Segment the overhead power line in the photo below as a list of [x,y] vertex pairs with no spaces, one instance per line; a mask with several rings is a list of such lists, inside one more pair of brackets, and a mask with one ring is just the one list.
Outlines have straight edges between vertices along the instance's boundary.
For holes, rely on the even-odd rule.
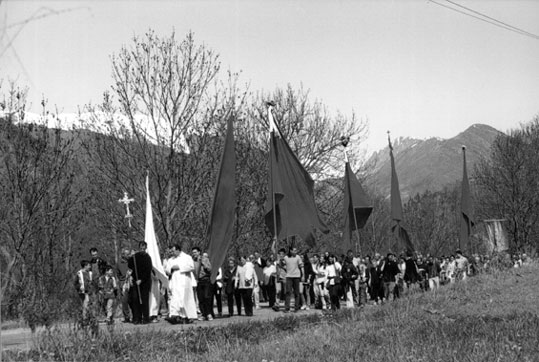
[[472,9],[459,4],[453,1],[449,0],[445,0],[449,5],[433,0],[428,0],[435,4],[451,10],[482,21],[490,24],[516,33],[522,35],[530,37],[534,39],[539,40],[539,35],[537,35],[519,28],[498,20],[494,18]]
[[444,0],[447,2],[464,9],[476,14],[485,18],[493,21],[500,24],[501,25],[508,27],[517,31],[535,38],[539,38],[539,36],[524,30],[503,22],[491,17],[479,12],[472,9],[459,4],[453,1],[449,0]]

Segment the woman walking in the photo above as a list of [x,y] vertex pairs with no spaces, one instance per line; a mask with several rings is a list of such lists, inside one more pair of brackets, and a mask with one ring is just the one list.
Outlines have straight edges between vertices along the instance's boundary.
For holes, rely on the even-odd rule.
[[341,273],[342,267],[340,263],[336,261],[336,257],[332,254],[330,254],[328,259],[327,274],[327,282],[330,298],[331,305],[331,309],[334,310],[340,309],[340,299],[341,277]]

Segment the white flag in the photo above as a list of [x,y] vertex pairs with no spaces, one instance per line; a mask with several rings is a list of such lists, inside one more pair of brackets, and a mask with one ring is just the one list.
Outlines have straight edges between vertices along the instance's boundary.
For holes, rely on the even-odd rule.
[[278,130],[278,128],[275,122],[273,115],[272,110],[274,106],[271,104],[267,104],[267,112],[269,124],[270,132],[274,132],[276,136],[279,136],[280,134]]
[[146,211],[145,234],[145,241],[147,244],[147,252],[150,256],[152,261],[153,270],[156,276],[162,283],[165,288],[168,287],[168,279],[165,273],[161,259],[158,246],[154,228],[152,208],[151,204],[149,188],[149,176],[147,176],[146,183],[147,198],[146,201]]

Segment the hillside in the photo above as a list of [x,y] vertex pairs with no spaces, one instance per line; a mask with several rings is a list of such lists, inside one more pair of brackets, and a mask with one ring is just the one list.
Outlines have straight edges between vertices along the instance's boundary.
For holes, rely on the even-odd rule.
[[[402,198],[404,199],[427,190],[433,191],[442,189],[446,185],[462,180],[462,144],[467,147],[466,155],[469,175],[471,175],[474,163],[482,157],[488,157],[490,150],[490,146],[500,132],[492,127],[484,124],[475,124],[451,139],[431,138],[424,140],[405,138],[399,138],[393,141],[395,161]],[[367,163],[371,176],[367,186],[389,197],[390,191],[391,173],[389,153],[389,148],[387,147],[371,156]]]

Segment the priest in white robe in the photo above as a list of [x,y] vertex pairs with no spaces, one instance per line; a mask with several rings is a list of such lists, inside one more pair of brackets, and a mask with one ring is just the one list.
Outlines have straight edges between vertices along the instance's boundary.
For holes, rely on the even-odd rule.
[[166,262],[166,273],[171,276],[169,283],[170,293],[169,316],[167,320],[173,324],[186,324],[197,318],[197,310],[193,290],[192,272],[194,271],[194,262],[191,256],[181,251],[180,245],[175,245],[171,248],[173,256]]

